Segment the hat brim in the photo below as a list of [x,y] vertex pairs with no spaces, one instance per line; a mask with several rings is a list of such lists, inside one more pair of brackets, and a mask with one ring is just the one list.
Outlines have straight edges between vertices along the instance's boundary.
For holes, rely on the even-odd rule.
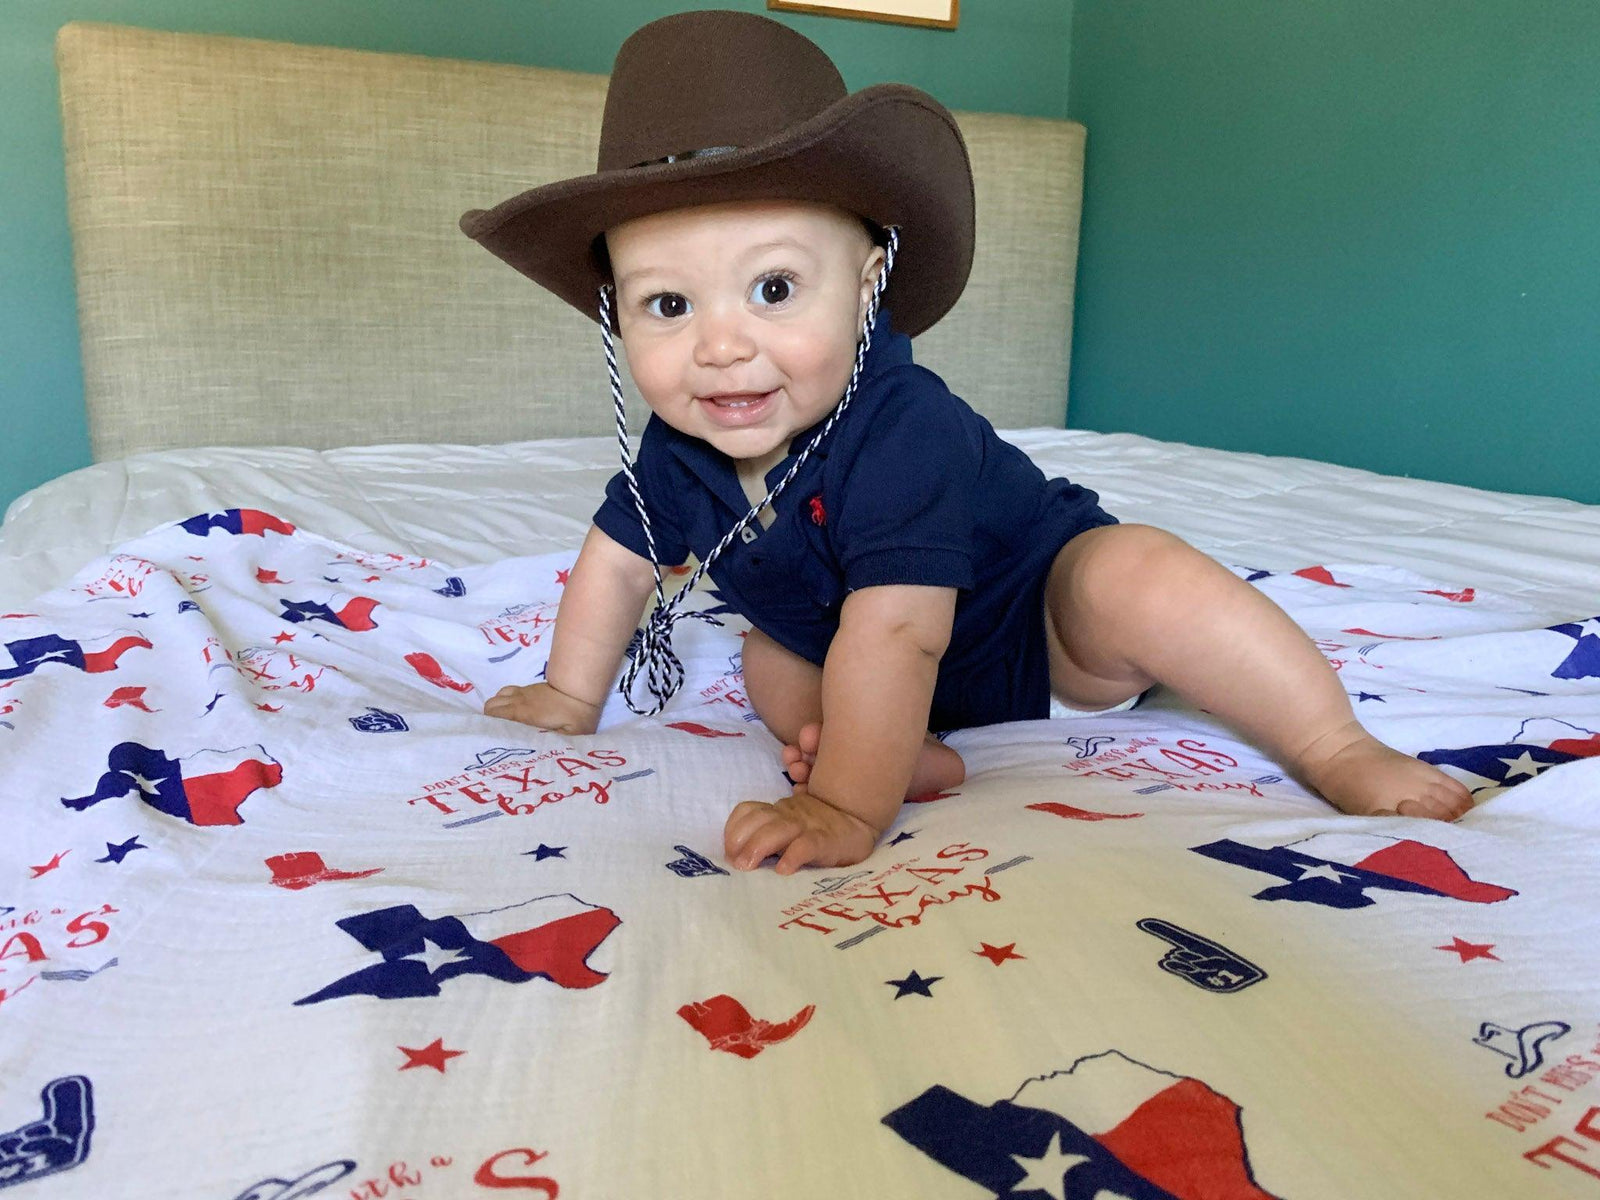
[[900,253],[885,304],[894,311],[896,328],[913,336],[932,326],[956,303],[971,271],[975,219],[971,169],[964,141],[951,113],[918,88],[882,83],[851,94],[775,139],[722,153],[592,174],[532,188],[489,209],[468,211],[458,220],[462,231],[523,274],[598,321],[597,292],[610,277],[601,234],[623,222],[671,209],[743,200],[800,200],[831,204],[900,231]]

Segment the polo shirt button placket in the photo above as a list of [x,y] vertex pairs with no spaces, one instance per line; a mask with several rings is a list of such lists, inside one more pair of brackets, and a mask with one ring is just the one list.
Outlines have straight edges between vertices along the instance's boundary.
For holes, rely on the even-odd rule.
[[746,526],[740,533],[741,540],[747,544],[755,541],[758,535],[753,526]]

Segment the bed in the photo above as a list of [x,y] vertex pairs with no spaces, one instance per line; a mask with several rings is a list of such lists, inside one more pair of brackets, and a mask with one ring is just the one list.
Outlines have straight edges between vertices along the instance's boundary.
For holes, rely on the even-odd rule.
[[[73,23],[57,39],[94,463],[18,498],[0,532],[0,1182],[21,1198],[588,1197],[1522,1198],[1600,1195],[1600,924],[1593,906],[1600,786],[1600,507],[1063,428],[1084,130],[1069,123],[961,113],[979,177],[979,262],[963,304],[917,350],[1044,468],[1094,487],[1112,512],[1174,530],[1266,590],[1318,640],[1370,729],[1469,783],[1477,806],[1456,824],[1340,816],[1203,713],[1159,692],[1133,710],[955,731],[968,781],[907,805],[871,859],[842,870],[730,872],[719,851],[728,809],[784,786],[777,751],[741,692],[738,619],[708,590],[689,603],[723,622],[680,625],[687,686],[658,718],[635,718],[614,698],[595,737],[566,739],[482,716],[483,697],[539,675],[565,574],[616,459],[593,331],[456,232],[460,211],[588,167],[604,79],[552,71]],[[1027,266],[1047,284],[1025,320],[1009,320],[1005,281]]]

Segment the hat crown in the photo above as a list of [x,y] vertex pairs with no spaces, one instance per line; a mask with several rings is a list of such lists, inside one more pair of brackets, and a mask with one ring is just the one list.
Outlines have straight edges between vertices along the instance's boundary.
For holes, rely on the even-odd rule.
[[816,115],[848,94],[835,64],[810,40],[774,20],[746,12],[705,11],[671,15],[640,28],[622,44],[615,61],[606,99],[598,157],[599,171],[620,170],[712,148],[746,147],[759,144]]

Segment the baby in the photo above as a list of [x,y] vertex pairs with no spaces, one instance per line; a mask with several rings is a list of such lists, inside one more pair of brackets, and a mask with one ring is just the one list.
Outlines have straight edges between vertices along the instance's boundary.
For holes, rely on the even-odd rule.
[[[591,734],[652,590],[661,598],[659,566],[696,557],[751,625],[742,656],[750,703],[784,748],[790,795],[738,804],[725,825],[725,854],[741,870],[776,856],[779,873],[864,860],[908,797],[961,783],[963,760],[929,731],[1048,716],[1050,697],[1088,712],[1118,706],[1158,683],[1225,720],[1343,812],[1455,819],[1472,805],[1468,790],[1433,767],[1382,745],[1359,725],[1336,675],[1304,633],[1273,603],[1214,561],[1158,528],[1118,524],[1086,489],[1044,475],[911,356],[908,336],[931,326],[958,298],[971,263],[971,171],[954,120],[924,92],[893,84],[849,94],[826,56],[789,28],[750,13],[704,12],[668,17],[638,30],[620,50],[607,98],[598,173],[541,187],[461,219],[465,232],[563,298],[616,327],[650,418],[636,464],[614,478],[567,582],[544,683],[501,689],[485,712],[564,733]],[[656,612],[626,686],[645,668],[659,709],[674,688],[670,604]]]

